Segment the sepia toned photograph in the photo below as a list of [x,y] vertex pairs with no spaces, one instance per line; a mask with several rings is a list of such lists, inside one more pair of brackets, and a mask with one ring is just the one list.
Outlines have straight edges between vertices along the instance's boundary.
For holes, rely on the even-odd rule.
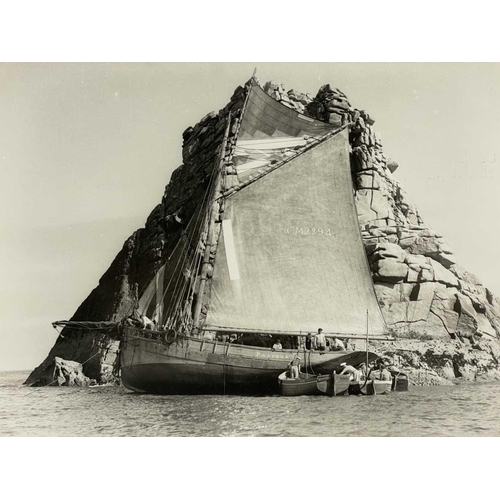
[[498,437],[500,433],[500,270],[497,233],[499,168],[500,65],[489,63],[80,63],[1,63],[0,72],[2,202],[2,328],[0,334],[0,436],[37,437],[396,437]]

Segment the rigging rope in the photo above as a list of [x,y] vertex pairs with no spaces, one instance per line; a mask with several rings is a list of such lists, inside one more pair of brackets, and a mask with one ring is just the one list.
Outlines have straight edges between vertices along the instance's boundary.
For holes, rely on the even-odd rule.
[[[187,231],[195,215],[196,211],[195,211],[192,216],[185,229],[181,234],[180,238],[176,240],[174,247],[170,253],[169,257],[166,259],[165,263],[169,261],[174,254],[183,238],[183,234]],[[208,191],[211,187],[213,180],[215,168],[214,167],[210,175],[209,185],[203,199],[202,206],[204,202]],[[174,276],[178,266],[176,266],[171,276],[169,283],[165,289],[162,299],[162,304],[168,291],[168,288]],[[145,283],[141,291],[138,291],[138,299],[145,292],[151,281]],[[125,317],[129,316],[131,312],[136,306],[136,304],[131,304],[126,313]],[[170,249],[174,242],[170,241],[167,247],[166,251],[170,250]],[[199,216],[201,212],[201,209],[198,215]],[[179,264],[179,261],[176,263]]]
[[[181,263],[181,269],[190,253],[187,247],[191,245],[192,240],[197,232],[196,227],[204,210],[208,194],[212,187],[215,168],[214,168],[210,176],[209,184],[206,190],[197,216],[194,222],[194,228],[189,240],[182,252],[182,260],[179,258],[173,271],[170,277],[170,279],[165,289],[162,299],[163,302],[179,267]],[[165,319],[163,324],[166,324],[172,311],[173,304],[169,304],[168,308],[164,315]],[[172,295],[175,296],[175,292],[182,275],[181,271],[176,279]],[[188,232],[189,227],[195,217],[196,211],[192,217],[186,228],[184,235]],[[184,238],[184,243],[186,242],[186,238]],[[199,249],[196,247],[195,252]],[[201,224],[198,229],[198,231],[201,227]]]
[[[206,211],[206,225],[207,229],[206,236],[205,248],[203,252],[203,258],[201,271],[201,275],[205,274],[206,266],[209,262],[213,238],[212,232],[215,222],[213,219],[218,215],[214,212],[216,200],[216,192],[219,188],[219,178],[223,178],[223,171],[222,167],[227,155],[227,144],[229,129],[231,122],[231,114],[229,114],[226,123],[226,128],[223,141],[220,147],[218,160],[212,171],[209,189],[205,192],[206,196],[203,205],[210,199],[210,206]],[[180,273],[174,291],[178,293],[178,298],[170,310],[171,320],[176,321],[181,313],[178,308],[182,306],[183,299],[187,289],[187,280],[182,284],[180,290],[177,290],[182,278]],[[204,295],[204,276],[201,276],[199,295],[199,300],[201,301]],[[196,253],[190,262],[188,270],[191,275],[197,258]],[[199,315],[202,302],[197,302],[195,314],[194,312],[195,320]]]
[[[182,261],[179,259],[164,293],[165,296],[175,275],[180,263],[182,262],[179,273],[175,282],[172,296],[175,298],[178,287],[181,282],[183,275],[184,267],[189,257],[189,248],[195,236],[201,227],[201,223],[197,230],[196,226],[201,219],[201,215],[205,210],[208,198],[208,193],[213,191],[214,180],[216,168],[214,168],[211,173],[209,185],[206,190],[198,215],[195,221],[194,227],[189,239],[183,251]],[[175,310],[178,304],[182,299],[181,295],[178,296],[180,297],[170,304],[165,316],[167,322]],[[195,251],[195,253],[198,249],[198,244]],[[196,254],[193,260],[193,262],[196,258]],[[206,244],[208,244],[207,240]]]

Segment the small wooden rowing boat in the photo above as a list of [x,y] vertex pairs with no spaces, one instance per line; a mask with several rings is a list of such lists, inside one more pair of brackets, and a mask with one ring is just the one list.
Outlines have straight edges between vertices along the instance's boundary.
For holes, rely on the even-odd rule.
[[407,374],[400,374],[396,375],[390,380],[368,380],[365,384],[365,381],[349,381],[349,375],[339,375],[335,373],[333,375],[316,375],[300,373],[299,379],[295,379],[287,378],[287,372],[283,372],[278,378],[281,392],[283,396],[320,395],[327,395],[332,396],[352,394],[353,395],[378,395],[387,394],[393,391],[408,391],[409,380]]
[[349,394],[360,394],[369,395],[386,394],[392,391],[402,392],[409,390],[409,377],[403,373],[398,373],[392,375],[392,380],[368,380],[368,382],[362,381],[350,381]]
[[349,394],[358,395],[375,395],[386,394],[391,392],[392,388],[393,380],[386,381],[382,380],[369,380],[367,381],[351,381],[349,388]]
[[321,395],[336,396],[347,395],[349,388],[349,375],[339,375],[335,373],[332,375],[317,375],[300,373],[298,379],[287,378],[287,372],[282,372],[278,378],[281,392],[283,396]]
[[408,391],[409,389],[409,378],[407,374],[400,372],[392,372],[391,370],[392,378],[392,390],[395,391]]
[[392,388],[392,380],[368,380],[366,384],[361,386],[361,393],[365,395],[376,395],[387,394],[391,392]]

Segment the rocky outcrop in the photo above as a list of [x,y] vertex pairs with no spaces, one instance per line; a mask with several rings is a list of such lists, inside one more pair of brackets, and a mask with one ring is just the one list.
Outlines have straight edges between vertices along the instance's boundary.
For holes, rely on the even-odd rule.
[[84,375],[82,364],[74,361],[68,361],[56,356],[53,360],[40,374],[37,381],[32,386],[67,386],[71,387],[75,386],[80,387],[84,387],[95,384],[95,380],[90,379]]
[[[360,228],[378,299],[386,321],[397,341],[389,347],[377,346],[379,350],[412,371],[412,380],[421,383],[443,383],[462,378],[496,377],[500,326],[500,302],[476,277],[459,267],[455,257],[442,235],[425,224],[416,207],[394,176],[399,166],[396,162],[385,156],[380,139],[373,130],[374,120],[367,112],[352,107],[345,94],[329,85],[322,86],[315,97],[292,90],[287,92],[281,83],[268,82],[263,87],[268,94],[288,107],[312,117],[338,126],[349,125],[352,174]],[[108,270],[71,319],[96,321],[120,319],[129,313],[133,304],[174,247],[205,192],[223,139],[226,115],[231,112],[236,119],[240,116],[246,93],[246,87],[238,87],[227,105],[217,113],[209,113],[196,125],[183,132],[183,164],[174,171],[160,203],[148,217],[144,228],[138,230],[128,239]],[[81,362],[91,358],[83,367],[85,374],[101,383],[115,381],[113,369],[119,344],[102,335],[90,335],[86,332],[63,333],[47,358],[30,376],[27,383],[38,382],[56,355]],[[234,147],[239,125],[235,119],[229,134],[229,149]],[[230,187],[231,173],[231,165],[227,171],[227,182]]]
[[366,112],[352,108],[344,93],[325,84],[319,91],[316,97],[306,108],[306,112],[316,118],[339,124],[349,123],[353,176],[356,192],[355,196],[361,230],[376,290],[386,321],[396,335],[403,335],[409,332],[435,338],[456,339],[469,345],[484,337],[497,340],[499,335],[500,303],[487,288],[482,285],[479,279],[459,267],[452,251],[441,234],[428,227],[421,218],[415,205],[393,175],[399,165],[384,155],[381,142],[373,130],[374,120]]
[[[408,375],[411,385],[427,386],[432,385],[449,385],[462,382],[485,381],[500,381],[500,344],[497,340],[490,338],[482,338],[472,345],[458,340],[451,340],[447,337],[438,338],[435,334],[415,333],[404,333],[393,342],[380,342],[374,341],[370,343],[370,349],[378,353],[387,365],[395,367]],[[349,348],[362,350],[366,347],[364,341],[350,341]],[[432,325],[429,331],[432,332]]]
[[404,340],[400,339],[392,344],[378,347],[384,356],[404,371],[408,373],[414,385],[441,385],[453,383],[459,381],[487,381],[500,380],[500,346],[498,342],[485,339],[477,342],[472,346],[459,341],[439,340],[423,341],[418,339],[410,340]]

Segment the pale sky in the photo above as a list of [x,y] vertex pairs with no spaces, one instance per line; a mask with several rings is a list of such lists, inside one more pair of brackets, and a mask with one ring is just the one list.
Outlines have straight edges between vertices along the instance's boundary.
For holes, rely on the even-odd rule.
[[275,80],[290,88],[315,95],[320,85],[329,83],[345,92],[354,108],[365,109],[376,121],[374,129],[381,136],[385,153],[401,165],[395,175],[419,209],[426,223],[444,235],[462,267],[476,274],[495,294],[500,295],[500,264],[497,258],[500,173],[496,165],[500,155],[500,64],[331,63],[202,63],[24,64],[0,64],[0,370],[33,368],[45,358],[57,335],[50,322],[69,318],[94,287],[130,234],[143,225],[152,208],[159,203],[172,171],[181,164],[182,131],[212,110],[217,111],[227,103],[234,89],[249,79],[256,65],[260,81]]

